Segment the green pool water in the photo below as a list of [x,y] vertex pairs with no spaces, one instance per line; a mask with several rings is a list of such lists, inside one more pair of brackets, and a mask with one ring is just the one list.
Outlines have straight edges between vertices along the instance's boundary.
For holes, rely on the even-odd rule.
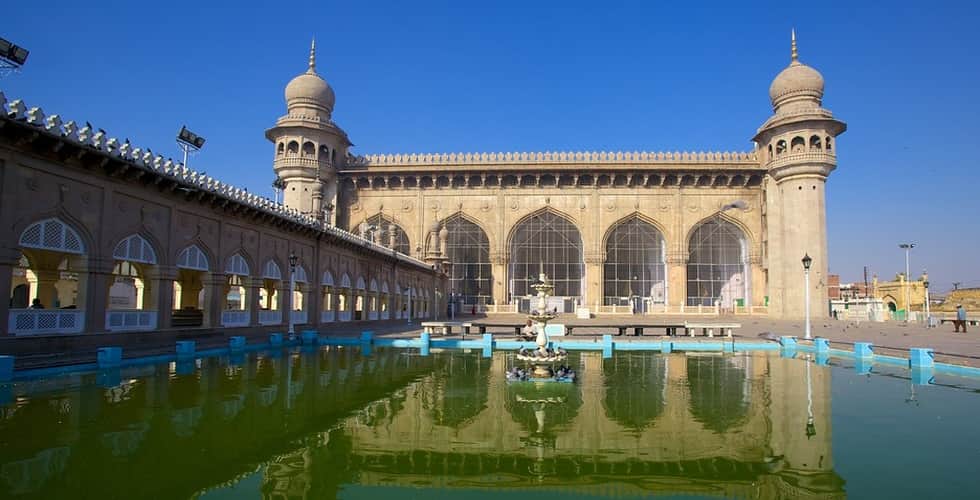
[[433,352],[429,357],[407,350],[381,349],[365,355],[357,349],[332,347],[315,350],[253,353],[237,359],[217,358],[26,381],[0,387],[0,498],[350,499],[443,498],[584,498],[665,496],[691,498],[980,498],[980,381],[939,376],[928,385],[913,385],[906,370],[876,367],[873,374],[861,374],[847,365],[825,366],[772,354],[698,355],[618,352],[609,360],[596,353],[572,353],[569,361],[580,373],[576,384],[508,384],[503,373],[516,362],[510,353]]

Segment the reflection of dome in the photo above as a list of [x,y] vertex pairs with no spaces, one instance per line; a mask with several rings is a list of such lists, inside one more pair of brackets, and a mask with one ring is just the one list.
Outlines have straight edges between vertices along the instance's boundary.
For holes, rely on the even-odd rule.
[[801,98],[806,101],[815,102],[818,106],[823,95],[824,87],[824,80],[821,74],[813,68],[799,62],[794,30],[792,35],[791,50],[791,62],[789,66],[779,73],[771,83],[769,93],[773,106],[777,108],[787,102],[796,100]]
[[334,92],[327,82],[316,73],[315,66],[315,41],[311,48],[308,71],[292,79],[285,88],[285,96],[287,107],[291,111],[295,108],[311,108],[325,113],[328,117],[332,112],[335,101]]

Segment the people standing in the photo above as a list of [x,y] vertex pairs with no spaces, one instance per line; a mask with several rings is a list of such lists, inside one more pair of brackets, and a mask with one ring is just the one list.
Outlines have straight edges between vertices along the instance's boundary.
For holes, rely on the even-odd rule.
[[958,333],[961,326],[964,334],[967,332],[966,323],[967,316],[966,311],[960,303],[956,310],[956,320],[954,320],[954,333]]

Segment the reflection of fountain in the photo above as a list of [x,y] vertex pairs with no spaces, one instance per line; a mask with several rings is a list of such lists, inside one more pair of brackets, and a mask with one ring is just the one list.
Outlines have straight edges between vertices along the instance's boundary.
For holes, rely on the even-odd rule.
[[557,316],[557,312],[548,312],[548,299],[554,290],[554,286],[543,272],[539,276],[539,282],[530,286],[537,291],[538,307],[532,310],[528,317],[533,323],[533,327],[536,332],[536,341],[537,349],[531,350],[522,347],[517,354],[517,359],[534,366],[533,370],[525,370],[516,367],[507,373],[508,380],[531,380],[542,381],[552,379],[557,381],[572,382],[575,377],[575,371],[562,365],[556,372],[553,368],[554,364],[565,361],[568,353],[561,349],[553,350],[548,346],[549,342],[546,331],[547,323]]

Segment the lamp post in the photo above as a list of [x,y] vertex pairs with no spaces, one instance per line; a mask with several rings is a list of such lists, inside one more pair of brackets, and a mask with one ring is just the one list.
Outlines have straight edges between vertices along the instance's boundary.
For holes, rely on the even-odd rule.
[[291,252],[288,258],[290,269],[290,284],[289,288],[290,310],[286,311],[288,315],[288,334],[290,338],[293,338],[295,334],[292,310],[295,306],[293,305],[295,285],[295,271],[298,259],[294,252]]
[[812,262],[812,258],[806,253],[802,260],[805,278],[805,292],[804,296],[805,302],[805,318],[804,339],[811,339],[810,308],[810,295],[809,272]]
[[807,420],[805,428],[805,434],[808,440],[816,434],[812,404],[812,389],[810,367],[811,362],[809,353],[808,355],[805,364],[807,387]]
[[911,293],[909,280],[910,278],[910,250],[915,247],[915,243],[903,243],[898,246],[905,250],[906,255],[905,290],[906,299],[905,310],[905,321],[907,324],[910,320],[911,304]]
[[188,157],[189,153],[195,153],[201,149],[205,142],[205,138],[188,130],[186,126],[182,126],[176,138],[178,147],[183,151],[183,166],[187,168]]
[[932,326],[931,319],[930,311],[929,294],[929,283],[928,276],[924,271],[923,276],[923,280],[925,301],[925,305],[926,327],[928,328]]

